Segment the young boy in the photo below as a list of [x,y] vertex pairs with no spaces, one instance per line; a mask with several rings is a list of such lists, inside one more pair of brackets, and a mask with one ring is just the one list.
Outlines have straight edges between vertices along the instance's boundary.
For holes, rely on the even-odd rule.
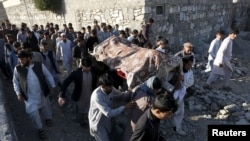
[[[90,135],[94,137],[96,141],[110,141],[111,125],[111,119],[116,116],[120,114],[126,109],[130,108],[134,108],[136,104],[134,101],[129,101],[131,96],[131,93],[123,93],[118,90],[114,88],[114,81],[111,75],[107,73],[104,74],[99,77],[99,84],[100,86],[95,89],[92,93],[90,100],[90,106],[88,115],[90,131]],[[128,102],[124,105],[115,108],[112,106],[114,101],[119,99]]]
[[217,30],[216,37],[216,38],[212,40],[212,42],[210,44],[208,52],[208,62],[206,66],[206,70],[203,72],[207,73],[205,72],[210,72],[212,69],[214,60],[216,56],[218,50],[222,42],[223,37],[224,35],[224,31],[220,31],[222,30],[218,31]]
[[185,108],[184,107],[184,98],[186,94],[186,90],[191,87],[194,83],[194,78],[192,69],[193,61],[193,56],[189,57],[187,57],[182,59],[183,61],[183,80],[181,84],[181,88],[179,90],[175,90],[173,96],[174,94],[174,98],[178,104],[178,108],[176,112],[174,113],[173,118],[174,130],[175,130],[177,134],[182,135],[187,135],[187,134],[182,128],[182,120],[183,122]]
[[232,29],[229,33],[228,35],[222,42],[214,60],[213,67],[211,72],[203,88],[207,89],[211,89],[210,85],[217,79],[220,74],[221,76],[221,72],[223,72],[224,76],[223,85],[221,90],[230,91],[233,89],[229,87],[229,82],[231,78],[233,70],[233,67],[230,61],[231,61],[232,56],[233,40],[235,40],[237,36],[239,33],[238,29]]
[[159,128],[160,120],[162,120],[171,117],[176,110],[177,108],[177,104],[176,104],[174,99],[170,96],[165,94],[160,94],[162,95],[157,95],[153,102],[152,107],[145,111],[145,112],[140,118],[136,124],[135,126],[135,130],[133,133],[131,139],[130,137],[130,141],[145,141],[143,140],[152,141],[158,141],[159,137]]

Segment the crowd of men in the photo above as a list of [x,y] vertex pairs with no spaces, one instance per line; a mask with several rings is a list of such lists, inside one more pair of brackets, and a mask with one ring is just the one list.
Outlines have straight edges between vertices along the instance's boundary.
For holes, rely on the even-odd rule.
[[[35,24],[30,29],[25,22],[18,27],[7,20],[1,24],[0,37],[0,66],[4,79],[11,80],[18,100],[24,101],[26,111],[38,132],[38,136],[42,139],[46,138],[44,127],[41,120],[40,109],[45,117],[45,123],[48,127],[53,126],[53,121],[52,112],[48,95],[58,93],[58,105],[63,106],[66,102],[66,96],[70,95],[75,104],[75,113],[76,118],[82,126],[88,127],[92,136],[98,141],[109,141],[111,130],[111,119],[126,110],[130,109],[129,119],[122,139],[123,141],[164,140],[164,137],[160,136],[159,124],[161,120],[171,117],[174,129],[177,134],[184,135],[188,134],[182,128],[182,121],[184,117],[184,99],[187,91],[194,83],[194,76],[192,71],[196,62],[192,43],[188,42],[183,44],[183,50],[175,53],[171,52],[168,47],[168,40],[162,36],[153,37],[153,32],[152,25],[154,21],[151,17],[141,30],[127,28],[123,29],[119,29],[119,25],[108,25],[104,23],[99,24],[97,20],[94,20],[93,24],[86,27],[82,27],[80,31],[75,31],[71,23],[65,24],[60,28],[58,24],[48,23],[44,26]],[[156,76],[152,76],[146,81],[133,89],[122,92],[113,86],[116,81],[108,71],[103,72],[97,69],[95,65],[95,59],[90,54],[96,45],[112,36],[116,36],[135,44],[140,47],[154,49],[162,53],[175,55],[181,57],[183,62],[182,68],[173,69],[165,79],[160,79]],[[224,85],[223,89],[230,90],[228,85],[233,69],[230,62],[232,51],[232,42],[236,37],[238,31],[232,29],[227,38],[223,39],[224,32],[220,31],[216,34],[216,39],[212,41],[209,49],[209,53],[207,69],[203,72],[211,72],[204,88],[210,89],[212,81],[216,80],[218,74],[224,75]],[[111,105],[116,100],[125,101],[124,105],[115,108]],[[74,82],[74,88],[72,93],[67,93],[67,87]],[[66,76],[62,79],[60,67],[66,71]],[[59,88],[59,92],[56,92],[56,88]],[[168,85],[163,87],[163,83]]]

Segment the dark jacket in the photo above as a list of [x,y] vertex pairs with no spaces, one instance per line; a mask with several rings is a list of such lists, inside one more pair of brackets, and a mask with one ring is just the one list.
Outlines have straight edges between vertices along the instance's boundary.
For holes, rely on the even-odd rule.
[[[74,81],[74,89],[72,94],[72,98],[74,101],[78,101],[80,97],[82,89],[82,85],[83,81],[82,83],[83,77],[82,68],[83,67],[79,68],[71,72],[69,76],[64,80],[62,85],[61,88],[61,92],[59,96],[63,98],[65,98],[67,87],[68,87],[70,83]],[[97,76],[96,69],[93,67],[91,67],[91,71],[90,69],[92,76],[92,90],[94,90],[97,86]]]
[[74,47],[73,50],[73,57],[76,58],[82,58],[83,57],[83,53],[86,52],[88,52],[88,50],[85,45],[81,46],[78,46],[78,45]]
[[96,37],[91,36],[87,39],[86,46],[87,47],[89,51],[93,51],[94,47],[94,44],[98,44],[99,42],[98,38]]
[[39,42],[38,42],[37,38],[36,38],[34,33],[33,32],[31,37],[27,37],[26,39],[26,43],[27,42],[31,44],[31,48],[33,52],[34,51],[40,52],[40,47],[38,45]]
[[140,118],[136,124],[135,126],[135,130],[132,135],[130,139],[130,141],[159,141],[159,128],[160,120],[155,117],[151,112],[151,110],[149,107]]

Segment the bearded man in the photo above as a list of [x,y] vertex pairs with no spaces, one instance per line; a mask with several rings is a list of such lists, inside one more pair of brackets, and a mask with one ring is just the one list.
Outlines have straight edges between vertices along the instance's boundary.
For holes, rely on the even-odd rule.
[[45,117],[45,121],[46,125],[50,127],[53,123],[51,119],[52,119],[52,112],[49,101],[48,96],[50,94],[54,93],[55,89],[55,83],[52,75],[51,74],[44,65],[40,62],[33,62],[32,59],[32,53],[29,51],[21,50],[23,51],[18,52],[18,57],[20,64],[19,64],[14,68],[13,83],[14,89],[16,94],[19,101],[24,101],[25,105],[25,109],[35,128],[38,129],[39,138],[41,139],[45,139],[46,137],[45,133],[43,129],[43,126],[40,115],[40,109],[42,110],[43,114]]
[[72,53],[72,43],[68,38],[67,40],[66,35],[65,33],[61,33],[61,36],[62,40],[58,42],[57,47],[56,53],[57,57],[57,60],[61,60],[62,62],[63,67],[65,68],[68,74],[70,74],[72,70],[72,60],[73,62]]

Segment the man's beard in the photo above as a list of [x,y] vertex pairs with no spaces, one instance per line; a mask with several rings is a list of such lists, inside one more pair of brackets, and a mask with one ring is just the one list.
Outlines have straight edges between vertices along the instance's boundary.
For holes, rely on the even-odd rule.
[[29,60],[24,64],[21,63],[21,66],[24,67],[28,67],[30,65],[30,61]]
[[66,43],[67,40],[66,39],[62,39],[64,40],[62,41]]

